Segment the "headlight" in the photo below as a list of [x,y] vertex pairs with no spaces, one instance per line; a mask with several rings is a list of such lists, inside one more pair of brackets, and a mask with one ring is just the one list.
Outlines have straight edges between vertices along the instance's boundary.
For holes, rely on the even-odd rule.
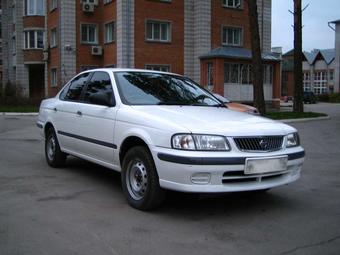
[[300,143],[298,133],[292,133],[288,135],[287,136],[286,142],[286,146],[287,148],[291,147],[295,147],[300,145]]
[[175,149],[188,150],[211,151],[229,151],[230,149],[226,138],[222,136],[208,135],[201,135],[181,134],[177,134],[172,137],[172,147]]

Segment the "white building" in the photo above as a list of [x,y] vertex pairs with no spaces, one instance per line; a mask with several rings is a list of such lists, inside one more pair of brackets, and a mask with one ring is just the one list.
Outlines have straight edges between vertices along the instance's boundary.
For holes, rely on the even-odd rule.
[[319,50],[321,49],[316,49],[311,52],[304,52],[303,71],[303,81],[304,91],[312,91],[316,94],[332,93],[338,91],[338,87],[335,87],[335,65],[336,67],[335,58],[335,49],[327,49]]

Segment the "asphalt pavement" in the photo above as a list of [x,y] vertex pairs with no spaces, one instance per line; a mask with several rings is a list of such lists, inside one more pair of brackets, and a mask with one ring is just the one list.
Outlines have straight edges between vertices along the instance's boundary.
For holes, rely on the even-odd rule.
[[75,158],[68,159],[66,167],[59,169],[50,168],[45,162],[43,141],[35,124],[36,116],[0,116],[0,255],[79,254],[83,255],[120,254],[211,254],[278,254],[324,254],[340,255],[340,104],[319,104],[306,106],[307,110],[325,112],[332,116],[330,120],[297,123],[291,124],[298,129],[306,152],[306,158],[301,179],[294,183],[271,190],[265,194],[241,193],[195,197],[171,192],[163,207],[154,212],[141,212],[130,207],[125,200],[120,185],[120,174]]

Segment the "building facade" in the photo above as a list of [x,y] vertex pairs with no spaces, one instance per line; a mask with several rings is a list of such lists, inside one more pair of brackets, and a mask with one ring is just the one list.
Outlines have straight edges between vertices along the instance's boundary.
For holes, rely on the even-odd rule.
[[[7,22],[6,27],[10,33],[7,40],[16,39],[16,54],[10,52],[11,60],[8,64],[8,74],[4,79],[15,80],[25,88],[25,95],[31,96],[32,85],[24,85],[23,81],[30,81],[31,76],[37,78],[36,71],[43,73],[44,86],[36,86],[43,89],[44,96],[54,96],[64,84],[77,73],[84,70],[101,67],[127,67],[168,71],[185,75],[215,91],[239,101],[252,101],[250,36],[247,3],[242,0],[80,0],[73,1],[61,0],[12,0],[4,1],[7,9],[15,12],[15,16]],[[278,97],[280,89],[279,59],[270,52],[271,44],[271,0],[258,0],[259,24],[265,71],[265,94],[267,100]],[[44,13],[31,13],[27,3],[36,2],[35,11],[40,10],[39,3],[43,2]],[[31,35],[37,40],[33,49],[27,46],[25,39],[30,43]],[[39,31],[43,32],[44,43],[41,48],[39,39],[41,35]],[[15,31],[11,31],[12,26],[15,19]],[[14,9],[12,3],[16,2]]]
[[334,62],[335,68],[335,72],[334,70],[335,78],[335,91],[340,92],[340,19],[335,21],[329,22],[335,25],[335,29],[334,27],[335,33],[335,64]]
[[45,85],[45,63],[43,60],[43,54],[45,30],[45,0],[17,0],[13,1],[2,1],[3,14],[2,19],[3,51],[3,83],[11,82],[11,86],[15,86],[18,94],[26,97],[39,98],[44,97]]
[[[335,49],[326,49],[322,50],[316,49],[310,52],[303,52],[303,61],[302,65],[303,71],[303,91],[311,91],[318,95],[319,94],[327,94],[340,91],[336,85],[336,76],[335,72],[336,68],[335,53]],[[282,72],[282,96],[294,96],[294,86],[295,82],[294,77],[294,50],[292,50],[283,55]]]

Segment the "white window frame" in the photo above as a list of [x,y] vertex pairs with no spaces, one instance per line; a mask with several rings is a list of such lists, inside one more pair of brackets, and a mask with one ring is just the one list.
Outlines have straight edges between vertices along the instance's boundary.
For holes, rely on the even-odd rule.
[[[81,26],[80,31],[80,39],[82,44],[98,45],[98,24],[90,23],[83,23],[79,26]],[[95,28],[95,41],[93,41],[93,42],[89,40],[89,28],[90,26]],[[83,39],[83,26],[86,26],[87,28],[87,39],[85,42]]]
[[[243,7],[243,2],[242,0],[222,0],[222,6],[227,8],[242,9]],[[233,4],[228,3],[231,1],[232,3]]]
[[[45,16],[45,0],[25,0],[23,1],[24,7],[24,15],[27,16]],[[38,13],[38,3],[41,2],[42,4],[42,12],[40,13]],[[33,9],[32,7],[33,4]]]
[[49,0],[49,10],[52,11],[58,8],[58,0]]
[[[23,48],[26,49],[44,49],[45,41],[45,34],[44,30],[34,29],[30,29],[28,30],[24,30],[24,44]],[[42,47],[39,48],[38,45],[38,32],[42,32],[43,33],[42,36]],[[33,47],[31,47],[30,42],[31,32],[35,33],[34,34],[34,43]]]
[[[243,46],[243,34],[244,32],[243,27],[229,26],[222,26],[222,45],[228,46],[232,46],[239,47]],[[228,37],[229,33],[229,29],[233,30],[232,32],[233,34],[232,43],[229,43]],[[239,31],[239,43],[235,43],[235,32],[238,31]],[[226,31],[226,32],[223,31],[227,30]],[[224,35],[225,33],[225,37]]]
[[[110,43],[115,42],[116,38],[116,25],[115,21],[111,21],[109,22],[104,24],[104,43]],[[112,37],[113,38],[109,38],[109,33],[108,35],[109,30],[108,27],[112,25],[113,26]]]
[[51,29],[50,32],[50,48],[53,48],[58,46],[58,31],[57,27],[55,27]]
[[327,71],[315,71],[314,74],[313,90],[315,94],[320,94],[327,93]]
[[[147,19],[145,23],[145,40],[151,42],[162,42],[167,43],[171,42],[172,29],[172,25],[170,21],[157,20]],[[167,29],[166,36],[168,38],[164,39],[166,40],[162,39],[162,32],[163,30],[162,25],[166,25]],[[159,25],[159,38],[156,38],[155,35],[155,25]],[[150,23],[151,25],[151,37],[148,37],[148,29]]]
[[171,70],[171,65],[165,64],[146,64],[145,67],[145,69],[150,70],[159,71],[166,72],[170,72]]
[[50,75],[51,73],[51,87],[57,87],[58,83],[58,79],[57,74],[58,74],[57,72],[57,68],[51,68]]

